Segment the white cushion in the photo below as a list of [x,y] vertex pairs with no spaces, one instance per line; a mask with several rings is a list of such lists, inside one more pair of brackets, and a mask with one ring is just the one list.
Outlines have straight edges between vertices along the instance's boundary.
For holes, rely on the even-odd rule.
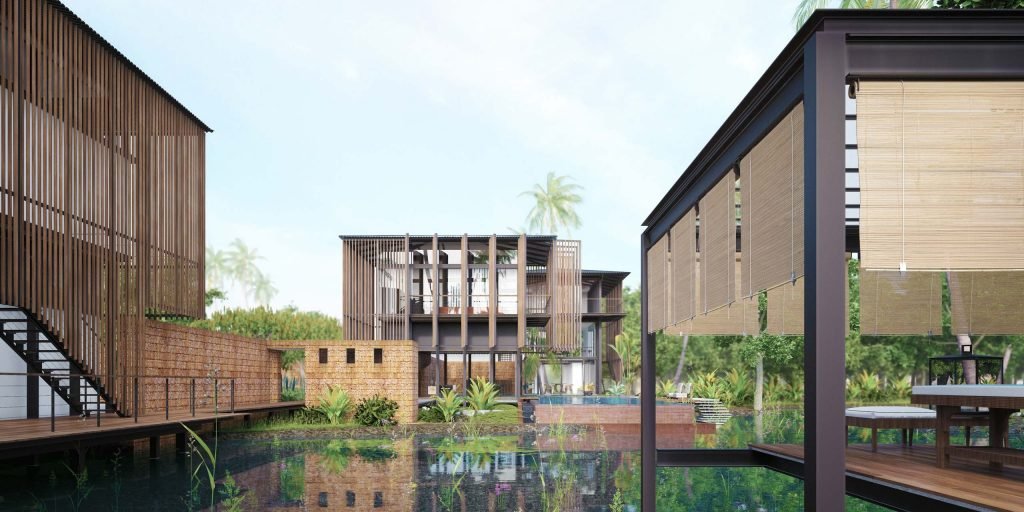
[[867,406],[846,409],[846,416],[850,417],[867,418],[872,419],[876,418],[881,419],[902,419],[935,418],[935,411],[926,408],[902,406]]
[[936,385],[914,386],[911,394],[918,395],[974,396],[979,397],[1005,397],[1020,398],[1024,397],[1024,385]]

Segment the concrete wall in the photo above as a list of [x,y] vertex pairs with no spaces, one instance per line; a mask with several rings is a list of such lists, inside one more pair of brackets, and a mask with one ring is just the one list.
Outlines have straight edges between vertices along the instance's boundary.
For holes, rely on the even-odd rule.
[[[417,414],[417,376],[418,354],[415,342],[411,340],[331,340],[327,341],[273,341],[272,345],[282,348],[305,350],[306,400],[307,406],[317,406],[319,395],[330,385],[339,386],[348,392],[354,406],[359,400],[379,394],[395,400],[400,406],[395,418],[401,423],[415,422]],[[347,363],[346,349],[355,349],[355,363]],[[383,350],[381,363],[374,363],[374,348]],[[327,363],[320,363],[319,351],[327,348]]]
[[[218,409],[225,410],[230,407],[231,379],[235,380],[235,406],[266,404],[280,401],[280,352],[268,349],[268,341],[156,321],[147,320],[145,324],[144,353],[143,367],[146,377],[140,383],[140,409],[145,413],[164,411],[165,405],[165,376],[176,376],[166,383],[170,395],[169,405],[172,410],[189,409],[192,377],[196,377],[195,387],[196,404],[199,409],[212,409],[216,395]],[[213,386],[215,378],[217,383],[216,394]]]

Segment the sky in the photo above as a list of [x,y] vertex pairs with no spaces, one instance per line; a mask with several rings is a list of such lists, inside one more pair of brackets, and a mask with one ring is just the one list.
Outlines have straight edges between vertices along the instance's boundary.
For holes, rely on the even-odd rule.
[[[597,1],[535,2],[432,2],[64,0],[74,12],[215,131],[207,136],[207,246],[224,250],[235,237],[244,241],[263,257],[257,264],[279,291],[272,303],[341,316],[340,234],[502,234],[525,225],[531,201],[519,194],[544,180],[548,172],[567,175],[584,188],[580,229],[559,236],[582,240],[584,268],[631,271],[628,285],[639,284],[641,223],[792,36],[795,1],[633,2]],[[238,289],[229,289],[230,305],[246,305]]]

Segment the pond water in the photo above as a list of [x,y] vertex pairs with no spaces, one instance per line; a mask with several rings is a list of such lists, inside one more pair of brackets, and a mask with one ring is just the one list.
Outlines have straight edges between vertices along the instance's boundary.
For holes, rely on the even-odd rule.
[[[576,433],[557,427],[535,433],[503,436],[459,435],[451,437],[408,436],[367,439],[308,438],[283,440],[268,434],[258,438],[224,437],[217,445],[218,510],[231,510],[232,494],[241,502],[237,510],[326,510],[474,511],[638,510],[640,495],[639,439],[636,433],[599,430]],[[208,510],[210,495],[204,470],[191,477],[198,460],[169,449],[156,461],[110,452],[94,456],[78,479],[57,459],[30,470],[12,465],[0,468],[0,510]],[[659,470],[658,510],[736,510],[793,511],[802,510],[802,481],[760,468],[667,468]],[[692,445],[710,448],[742,447],[761,438],[766,442],[802,442],[802,418],[798,410],[767,413],[760,423],[750,416],[738,415],[712,433],[697,434]],[[848,497],[848,511],[882,510],[873,505]],[[1013,443],[1022,446],[1021,421],[1014,422]],[[224,479],[230,471],[237,491],[225,491]],[[850,441],[861,442],[860,433],[853,433]],[[922,443],[934,434],[920,433]]]

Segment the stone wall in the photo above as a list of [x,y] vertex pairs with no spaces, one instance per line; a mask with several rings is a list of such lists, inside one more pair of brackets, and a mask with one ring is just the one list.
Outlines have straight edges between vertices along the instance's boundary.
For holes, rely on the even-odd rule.
[[[215,395],[219,410],[226,410],[230,407],[231,393],[231,380],[234,379],[234,398],[236,406],[267,404],[280,401],[280,352],[268,350],[268,341],[151,320],[146,320],[143,359],[144,378],[140,379],[140,409],[147,414],[165,410],[165,393],[169,394],[168,404],[171,410],[189,409],[192,392],[192,380],[195,379],[195,401],[198,409],[213,409]],[[216,393],[214,387],[215,379],[217,386]]]
[[[415,422],[417,414],[417,369],[418,355],[416,343],[410,340],[380,340],[374,341],[333,340],[329,341],[277,341],[271,342],[275,347],[305,350],[306,402],[308,406],[316,406],[320,395],[329,384],[340,387],[348,392],[354,406],[360,400],[378,394],[389,397],[400,405],[396,418],[400,423]],[[346,349],[355,349],[355,363],[347,363]],[[382,363],[374,363],[374,349],[382,349]],[[327,349],[327,363],[320,363],[320,349]]]

